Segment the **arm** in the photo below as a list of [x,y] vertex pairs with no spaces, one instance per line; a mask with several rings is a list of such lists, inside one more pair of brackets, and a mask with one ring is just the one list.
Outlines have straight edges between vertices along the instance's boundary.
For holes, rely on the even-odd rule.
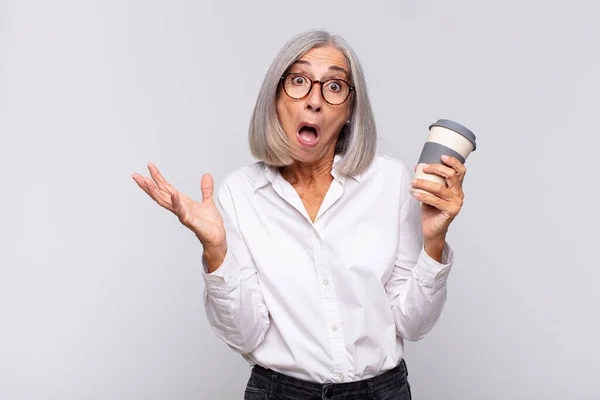
[[217,335],[235,350],[244,353],[250,352],[261,343],[269,326],[269,315],[262,295],[254,262],[239,229],[235,206],[229,189],[225,183],[221,186],[216,201],[213,200],[214,182],[211,174],[204,174],[201,180],[202,202],[195,201],[173,187],[153,164],[147,164],[152,178],[136,174],[131,175],[140,188],[162,207],[174,213],[182,224],[191,230],[202,243],[204,250],[202,260],[204,267],[203,277],[205,281],[204,302],[208,319]]
[[216,335],[236,351],[242,353],[247,353],[253,350],[262,342],[269,327],[269,314],[261,290],[256,268],[253,260],[239,229],[235,208],[229,187],[224,183],[217,196],[216,202],[224,221],[227,240],[227,248],[222,252],[205,249],[202,261],[204,268],[203,274],[205,285],[203,296],[206,313],[209,321]]
[[446,283],[453,261],[453,251],[445,241],[440,241],[423,243],[420,207],[419,201],[409,195],[410,172],[405,167],[401,185],[401,199],[399,223],[399,243],[397,257],[393,271],[386,285],[386,289],[396,324],[398,336],[413,341],[419,340],[430,331],[439,318],[446,299]]

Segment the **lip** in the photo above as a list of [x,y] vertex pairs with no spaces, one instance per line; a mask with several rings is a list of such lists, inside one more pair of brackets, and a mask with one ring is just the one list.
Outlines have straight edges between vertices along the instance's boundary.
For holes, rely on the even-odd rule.
[[299,124],[297,128],[297,132],[299,132],[302,127],[310,127],[315,129],[318,137],[320,136],[320,129],[319,125],[305,122],[303,122]]
[[[306,147],[314,147],[318,144],[320,137],[320,129],[318,125],[305,122],[303,122],[298,125],[297,130],[297,139],[301,145],[301,146]],[[299,135],[300,129],[303,127],[307,127],[314,128],[316,132],[316,136],[317,135],[315,140],[311,142],[307,142],[301,138],[300,133]]]

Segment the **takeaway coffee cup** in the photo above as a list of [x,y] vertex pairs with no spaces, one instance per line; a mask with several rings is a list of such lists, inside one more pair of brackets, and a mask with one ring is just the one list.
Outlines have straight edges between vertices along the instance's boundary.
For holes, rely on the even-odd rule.
[[[467,128],[453,121],[444,119],[440,119],[429,127],[429,136],[423,147],[418,163],[414,178],[419,179],[424,179],[446,185],[445,178],[437,175],[423,172],[423,166],[426,164],[432,164],[439,163],[445,165],[441,160],[441,155],[447,155],[455,157],[464,164],[470,153],[476,149],[476,136]],[[425,191],[411,186],[409,191],[412,195],[415,192],[427,193]]]

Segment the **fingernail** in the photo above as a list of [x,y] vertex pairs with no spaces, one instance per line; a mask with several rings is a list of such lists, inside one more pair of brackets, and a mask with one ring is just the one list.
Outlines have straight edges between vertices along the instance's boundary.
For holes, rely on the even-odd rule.
[[413,185],[417,183],[417,180],[416,179],[412,179],[411,181],[411,185],[412,183]]
[[447,161],[449,158],[447,155],[442,155],[442,160]]

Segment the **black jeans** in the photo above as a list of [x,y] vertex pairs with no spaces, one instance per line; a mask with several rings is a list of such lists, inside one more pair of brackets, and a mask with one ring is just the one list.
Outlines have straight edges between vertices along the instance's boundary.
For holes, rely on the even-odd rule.
[[412,400],[410,386],[407,380],[406,362],[403,360],[397,367],[373,378],[358,381],[343,383],[329,383],[323,384],[311,382],[295,378],[255,365],[253,369],[245,391],[244,400],[379,400]]

